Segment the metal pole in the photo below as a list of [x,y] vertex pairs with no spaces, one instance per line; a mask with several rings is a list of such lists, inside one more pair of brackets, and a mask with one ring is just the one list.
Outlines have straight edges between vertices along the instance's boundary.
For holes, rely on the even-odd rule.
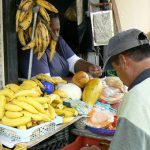
[[[34,36],[35,30],[37,19],[37,15],[39,10],[39,6],[37,6],[33,8],[34,18],[33,22],[33,26],[31,40],[33,40]],[[33,47],[30,51],[29,63],[28,74],[28,79],[31,79],[32,68],[33,56]]]

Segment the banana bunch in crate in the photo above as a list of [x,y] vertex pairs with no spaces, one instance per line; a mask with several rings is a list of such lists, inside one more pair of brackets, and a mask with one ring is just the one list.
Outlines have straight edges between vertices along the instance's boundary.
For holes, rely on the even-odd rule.
[[13,149],[11,148],[4,147],[0,145],[0,149],[3,150],[27,150],[27,146],[26,145],[21,143],[22,144],[19,143],[18,145],[17,143]]
[[[40,59],[43,55],[46,49],[47,49],[49,45],[51,50],[50,53],[50,61],[52,60],[55,53],[55,49],[57,41],[51,38],[51,31],[49,26],[50,24],[50,18],[48,12],[48,11],[56,13],[58,13],[58,10],[50,3],[45,0],[21,0],[21,1],[16,13],[16,31],[18,34],[18,39],[23,47],[22,46],[22,50],[27,50],[33,48],[34,54],[38,53],[37,54],[37,58]],[[39,6],[38,19],[34,32],[31,30],[33,30],[32,25],[33,27],[33,19],[34,21],[33,12],[33,7],[36,7],[34,6]],[[32,38],[32,32],[34,33],[33,37],[34,37],[32,40],[31,36]]]
[[20,86],[16,84],[9,84],[4,87],[5,88],[0,91],[0,116],[1,124],[19,128],[20,129],[26,129],[42,123],[50,121],[54,119],[55,119],[56,115],[55,110],[51,105],[51,101],[48,97],[44,97],[42,96],[42,92],[40,88],[37,83],[32,80],[25,80]]
[[[45,122],[48,122],[54,119],[58,115],[63,116],[63,123],[67,123],[73,120],[74,116],[78,116],[78,113],[75,109],[71,108],[67,108],[67,107],[63,105],[63,102],[62,98],[66,98],[67,97],[66,93],[62,91],[57,89],[51,94],[44,94],[42,93],[41,88],[45,88],[39,79],[35,78],[31,80],[26,80],[22,82],[23,83],[19,85],[15,84],[8,84],[1,90],[0,91],[0,123],[9,126],[16,127],[16,128],[24,130],[32,127]],[[51,79],[54,84],[58,84],[58,80],[52,80],[53,78],[49,77],[45,75],[39,74],[38,78],[45,80]]]

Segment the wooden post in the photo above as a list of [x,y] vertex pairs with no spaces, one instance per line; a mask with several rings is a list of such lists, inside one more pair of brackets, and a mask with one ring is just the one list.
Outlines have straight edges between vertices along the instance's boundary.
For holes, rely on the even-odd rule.
[[111,0],[112,4],[112,9],[115,21],[117,27],[117,31],[120,32],[122,31],[120,20],[118,11],[117,7],[116,2],[115,0]]

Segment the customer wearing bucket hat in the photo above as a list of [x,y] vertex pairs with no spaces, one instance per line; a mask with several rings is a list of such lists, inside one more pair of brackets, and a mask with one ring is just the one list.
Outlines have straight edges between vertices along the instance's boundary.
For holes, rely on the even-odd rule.
[[131,30],[124,31],[117,34],[113,37],[110,40],[106,50],[104,53],[104,65],[103,70],[110,69],[114,68],[116,70],[117,74],[123,82],[124,84],[128,86],[128,93],[125,94],[122,104],[118,112],[118,118],[119,118],[117,126],[117,130],[114,136],[110,146],[110,150],[150,150],[150,48],[149,41],[145,34],[141,31],[137,29],[129,29]]

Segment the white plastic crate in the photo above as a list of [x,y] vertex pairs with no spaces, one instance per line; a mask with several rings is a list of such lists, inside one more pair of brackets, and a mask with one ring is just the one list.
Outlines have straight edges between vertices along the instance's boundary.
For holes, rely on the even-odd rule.
[[15,128],[0,124],[0,143],[1,143],[6,146],[10,148],[14,147],[17,143],[28,142],[30,142],[36,140],[40,137],[41,139],[41,137],[51,133],[55,131],[56,129],[56,125],[62,123],[62,117],[58,116],[53,121],[44,123],[31,128],[26,130],[22,130]]

